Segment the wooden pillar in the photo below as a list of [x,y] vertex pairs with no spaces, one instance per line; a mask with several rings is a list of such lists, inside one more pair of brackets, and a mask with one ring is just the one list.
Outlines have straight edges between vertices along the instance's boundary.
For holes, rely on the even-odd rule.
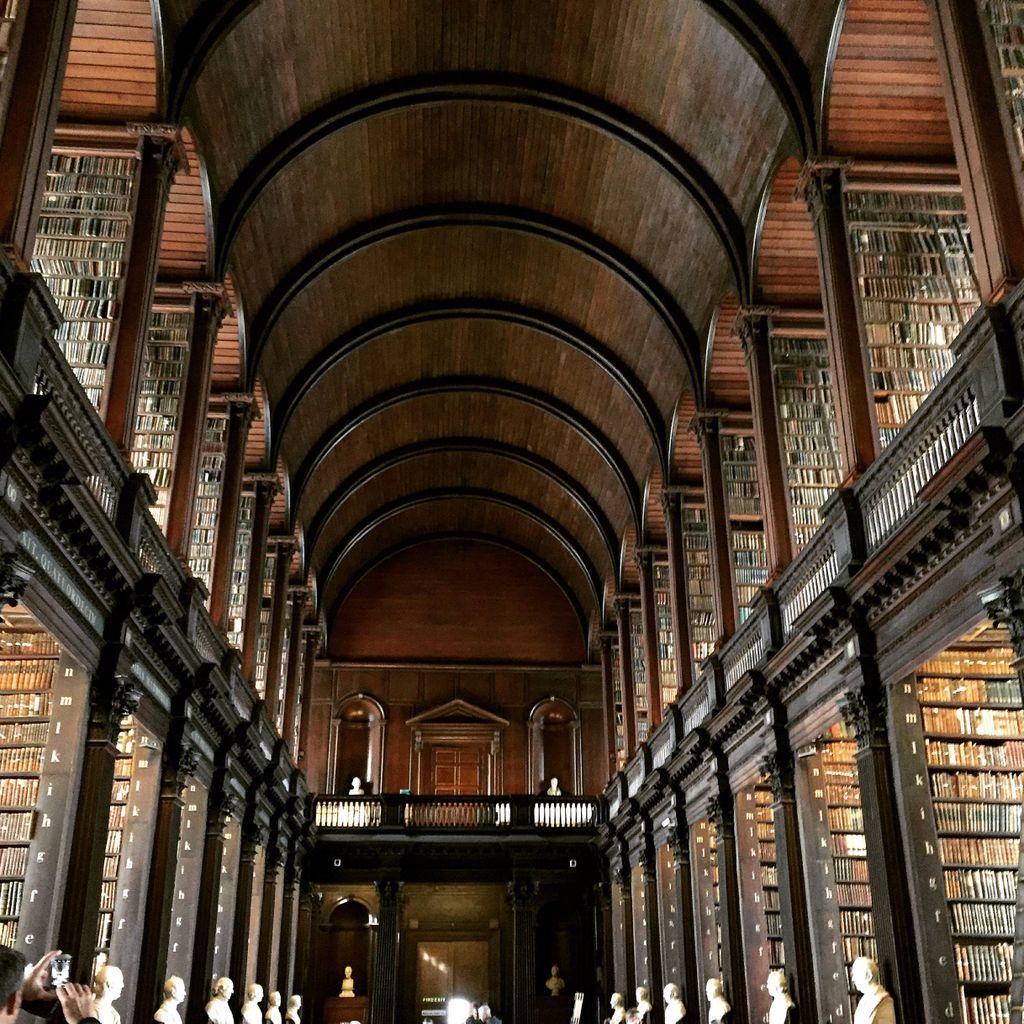
[[760,496],[767,547],[769,584],[776,579],[792,560],[794,552],[793,526],[784,450],[779,428],[771,359],[771,324],[769,307],[742,307],[739,312],[737,321],[750,383],[753,427]]
[[134,429],[146,345],[148,337],[163,226],[170,188],[183,158],[181,143],[173,126],[137,126],[142,132],[130,245],[122,284],[117,333],[111,352],[104,398],[104,419],[111,436],[123,453],[130,450]]
[[641,547],[636,550],[636,562],[638,569],[640,589],[640,601],[644,635],[645,666],[647,679],[649,727],[651,731],[662,722],[663,699],[660,672],[660,661],[658,655],[658,629],[654,589],[654,581],[653,548]]
[[691,688],[693,681],[693,661],[691,644],[684,543],[682,525],[683,510],[682,489],[675,487],[665,487],[661,494],[661,503],[665,519],[669,573],[672,632],[675,655],[677,694],[677,702]]
[[309,970],[313,955],[313,930],[316,926],[316,913],[323,895],[303,877],[299,884],[299,918],[296,926],[295,947],[295,975],[292,981],[292,994],[303,995],[311,990]]
[[732,1006],[732,1024],[750,1024],[747,1001],[747,981],[741,922],[740,894],[735,825],[735,802],[724,766],[720,765],[717,774],[717,787],[709,802],[708,816],[716,825],[716,851],[719,886],[719,923],[721,938],[722,978],[727,998]]
[[695,416],[694,425],[700,444],[704,482],[705,504],[709,544],[709,553],[719,645],[733,634],[737,626],[736,594],[734,585],[729,521],[721,453],[721,423],[718,414],[706,413]]
[[276,541],[275,575],[272,598],[265,692],[264,699],[271,722],[276,725],[280,715],[279,694],[284,635],[289,591],[288,583],[295,544],[291,538],[281,538]]
[[651,822],[645,821],[647,832],[644,855],[640,863],[642,878],[645,912],[641,925],[645,928],[648,962],[648,986],[650,998],[653,1008],[647,1020],[652,1024],[663,1024],[663,1000],[661,996],[663,989],[662,961],[659,896],[656,865],[656,852],[650,832]]
[[[238,1010],[244,998],[246,986],[257,979],[249,979],[248,961],[252,937],[250,929],[253,896],[258,865],[258,852],[264,841],[262,830],[248,820],[243,825],[235,904],[233,918],[229,976],[236,983],[232,1004]],[[250,814],[253,808],[248,807],[245,813]]]
[[298,919],[300,899],[298,856],[293,846],[286,861],[284,871],[280,941],[276,987],[282,996],[282,1001],[286,1008],[288,994],[292,992],[295,973]]
[[190,284],[183,287],[195,293],[193,323],[186,374],[181,396],[175,470],[168,502],[167,533],[168,544],[182,563],[187,563],[194,516],[194,502],[208,407],[213,355],[220,325],[228,308],[225,290],[222,285]]
[[619,648],[621,694],[625,756],[628,761],[636,751],[637,737],[635,702],[635,688],[632,663],[632,649],[630,631],[630,598],[626,595],[617,595],[614,599]]
[[282,883],[283,865],[284,859],[280,845],[280,837],[276,834],[267,846],[263,884],[263,893],[257,951],[256,976],[253,980],[262,985],[266,992],[270,992],[276,977],[273,959],[274,947],[280,933],[276,907],[278,890]]
[[253,396],[248,394],[233,394],[222,396],[229,406],[220,505],[216,528],[209,608],[214,622],[223,632],[227,629],[230,604],[230,589],[235,556],[237,526],[241,501],[248,432],[254,409]]
[[1024,218],[1021,205],[1024,186],[1020,172],[1020,156],[1014,142],[1007,108],[1008,100],[995,54],[989,55],[986,39],[992,32],[984,22],[980,3],[960,0],[926,0],[939,63],[943,77],[946,105],[970,228],[975,267],[982,302],[995,302],[1005,296],[1024,275]]
[[263,598],[264,575],[273,500],[277,487],[277,479],[274,474],[254,474],[250,478],[255,490],[254,507],[245,610],[241,671],[244,677],[251,680],[255,669],[256,650],[259,631],[259,621]]
[[682,999],[696,1020],[701,1016],[696,1010],[705,994],[699,991],[697,936],[698,923],[694,913],[694,892],[688,831],[685,819],[685,799],[680,795],[676,795],[677,825],[668,842],[672,851],[677,899],[676,914],[676,924],[682,968]]
[[597,1008],[591,1018],[603,1019],[605,1007],[609,1006],[609,1001],[614,988],[614,965],[610,886],[603,881],[594,886],[591,908],[593,913],[593,931],[595,954],[596,994]]
[[796,806],[795,761],[789,741],[784,705],[774,701],[770,712],[776,749],[762,762],[761,768],[773,791],[773,815],[782,931],[790,989],[803,1020],[825,1019],[825,1010],[819,1010],[813,969],[814,955],[809,914],[809,900],[803,854],[803,847]]
[[806,198],[811,214],[815,235],[835,404],[844,487],[853,483],[872,463],[879,451],[878,429],[865,346],[862,340],[858,311],[857,288],[852,269],[845,219],[842,170],[843,162],[823,160],[806,162],[797,188]]
[[616,973],[615,982],[617,986],[622,980],[626,991],[622,993],[627,1000],[631,1000],[636,986],[635,941],[630,868],[627,856],[624,852],[621,856],[621,862],[617,865],[613,874],[615,888],[617,893],[613,891],[613,897],[618,899],[623,933],[621,937],[625,978],[621,980]]
[[196,926],[191,974],[188,983],[187,1024],[205,1024],[205,1005],[210,996],[216,938],[218,907],[225,842],[225,831],[237,810],[234,799],[220,788],[212,792],[207,821],[199,889],[197,896]]
[[172,912],[178,865],[178,851],[184,803],[182,795],[189,776],[194,774],[198,766],[198,759],[194,750],[184,737],[187,721],[181,718],[172,723],[162,760],[160,790],[147,889],[141,948],[146,954],[139,959],[139,972],[136,987],[135,1020],[147,1020],[162,998],[162,987],[166,976]]
[[293,760],[297,759],[296,738],[296,725],[299,706],[301,677],[300,668],[303,632],[303,621],[305,616],[307,592],[305,587],[295,587],[290,589],[291,601],[291,615],[282,733],[283,738],[293,753]]
[[855,681],[841,710],[846,723],[855,732],[859,750],[856,755],[878,959],[884,983],[895,999],[897,1020],[924,1021],[927,998],[922,991],[911,903],[911,891],[901,834],[888,723],[888,696],[880,680],[874,656],[873,638],[865,628],[858,628],[853,641],[854,651],[849,672]]
[[77,8],[77,0],[36,0],[27,4],[21,44],[16,64],[6,72],[12,76],[7,112],[0,137],[0,244],[8,248],[20,269],[27,269],[33,251],[46,175],[49,165],[64,75]]
[[397,983],[399,958],[400,918],[403,883],[396,880],[382,880],[374,882],[377,890],[379,912],[369,1010],[369,1024],[395,1024],[397,1012]]
[[606,761],[610,780],[617,770],[616,727],[616,705],[614,687],[613,653],[612,646],[617,634],[609,631],[602,631],[599,636],[600,646],[600,659],[604,706]]
[[508,897],[512,910],[512,947],[513,967],[512,990],[512,1012],[508,1016],[518,1024],[537,1024],[537,990],[536,939],[535,934],[538,887],[536,881],[516,880],[508,884]]
[[308,747],[312,701],[312,694],[316,655],[320,644],[320,631],[316,627],[304,629],[305,648],[303,662],[300,727],[296,762],[299,767],[303,767],[307,761],[306,752]]
[[[90,690],[90,713],[71,843],[66,892],[75,898],[66,898],[58,931],[57,946],[72,957],[74,980],[88,984],[91,979],[98,924],[104,861],[109,825],[110,803],[117,752],[116,743],[122,719],[136,710],[140,697],[138,688],[111,665],[104,666],[101,654],[101,667],[94,676]],[[116,658],[115,650],[106,652],[110,658]]]

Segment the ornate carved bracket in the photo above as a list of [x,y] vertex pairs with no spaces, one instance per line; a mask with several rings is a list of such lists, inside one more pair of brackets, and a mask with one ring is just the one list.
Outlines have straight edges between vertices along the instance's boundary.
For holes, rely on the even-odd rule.
[[1003,626],[1009,630],[1011,643],[1018,659],[1024,658],[1024,570],[1018,570],[1012,574],[1000,577],[998,587],[981,594],[981,600],[989,616],[996,625]]
[[853,163],[848,159],[821,156],[808,159],[804,164],[794,188],[793,199],[806,201],[814,220],[818,218],[823,211],[830,193],[837,186],[841,187],[841,173]]
[[888,744],[887,714],[887,695],[884,689],[872,687],[869,691],[863,688],[849,692],[840,707],[840,712],[846,725],[854,731],[860,749],[865,749],[871,746],[884,746]]
[[21,600],[34,572],[33,567],[19,556],[17,552],[5,552],[0,555],[0,605],[7,606],[16,606]]
[[374,883],[377,892],[380,909],[397,909],[401,902],[403,895],[404,883],[398,880],[379,880]]
[[788,800],[795,800],[794,760],[792,754],[782,754],[779,750],[764,756],[759,765],[759,771],[771,789],[775,801]]

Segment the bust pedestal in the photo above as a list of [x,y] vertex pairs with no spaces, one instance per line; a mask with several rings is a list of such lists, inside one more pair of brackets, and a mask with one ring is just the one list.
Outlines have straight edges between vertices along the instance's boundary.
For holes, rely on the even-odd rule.
[[368,998],[364,996],[357,996],[349,998],[341,998],[336,996],[326,998],[324,1009],[324,1024],[347,1024],[351,1021],[358,1021],[362,1024],[368,1024]]

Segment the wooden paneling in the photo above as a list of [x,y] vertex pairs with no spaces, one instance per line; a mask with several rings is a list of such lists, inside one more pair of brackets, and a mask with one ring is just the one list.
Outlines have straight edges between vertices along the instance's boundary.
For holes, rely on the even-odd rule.
[[648,479],[647,494],[645,509],[645,543],[662,545],[666,542],[665,521],[660,499],[664,483],[660,467],[655,466]]
[[749,378],[740,339],[735,330],[735,326],[738,303],[735,296],[727,296],[720,304],[717,310],[712,338],[712,347],[708,379],[709,406],[732,408],[750,406]]
[[826,148],[834,153],[862,156],[953,158],[952,142],[945,105],[941,77],[924,0],[849,0],[835,61],[828,104]]
[[79,0],[74,30],[61,98],[60,114],[66,120],[110,121],[151,120],[157,109],[157,75],[154,27],[150,0]]
[[675,430],[672,453],[672,482],[677,483],[694,481],[701,479],[702,469],[699,446],[696,436],[689,427],[696,412],[696,402],[692,392],[686,391],[680,397],[675,417]]
[[580,663],[586,656],[574,611],[562,592],[541,570],[520,556],[494,545],[451,541],[423,545],[394,556],[363,577],[341,606],[330,639],[330,655],[343,659],[378,661],[505,662],[545,664]]
[[218,333],[213,362],[213,385],[216,390],[232,391],[241,389],[241,377],[240,328],[239,324],[240,312],[233,279],[230,275],[224,280],[232,311],[224,320]]
[[179,170],[170,191],[160,246],[159,273],[162,280],[198,281],[207,279],[207,238],[206,207],[203,194],[201,167],[198,152],[190,135],[184,131],[183,140],[188,161],[188,170]]

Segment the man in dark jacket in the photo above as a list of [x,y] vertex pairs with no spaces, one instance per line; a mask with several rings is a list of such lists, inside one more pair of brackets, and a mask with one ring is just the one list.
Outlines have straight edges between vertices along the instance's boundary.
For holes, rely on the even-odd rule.
[[93,1014],[93,998],[91,990],[85,986],[70,984],[56,990],[48,987],[50,979],[50,965],[60,951],[52,950],[26,971],[26,959],[20,952],[5,946],[0,946],[0,1024],[13,1024],[20,1008],[39,1017],[50,1017],[59,999],[67,1024],[99,1024]]

